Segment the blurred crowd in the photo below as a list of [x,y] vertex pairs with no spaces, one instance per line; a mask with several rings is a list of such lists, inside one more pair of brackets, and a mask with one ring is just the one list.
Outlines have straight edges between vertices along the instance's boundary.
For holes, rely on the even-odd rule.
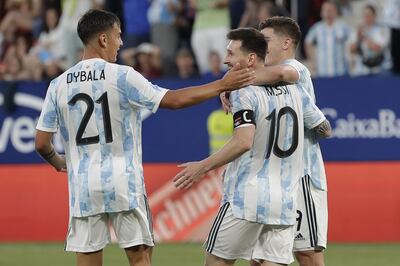
[[238,27],[257,27],[259,22],[276,15],[292,16],[298,21],[304,35],[298,57],[308,65],[315,77],[326,77],[368,75],[395,73],[400,73],[399,61],[400,45],[400,0],[338,0],[334,1],[312,0],[291,1],[287,0],[119,0],[3,0],[0,4],[0,80],[12,81],[17,80],[49,80],[55,77],[76,63],[82,56],[82,45],[76,33],[76,26],[81,15],[91,8],[101,8],[117,13],[121,20],[124,44],[119,55],[118,63],[132,66],[147,78],[178,77],[183,79],[197,77],[220,78],[226,70],[223,63],[227,44],[226,35],[229,30]]

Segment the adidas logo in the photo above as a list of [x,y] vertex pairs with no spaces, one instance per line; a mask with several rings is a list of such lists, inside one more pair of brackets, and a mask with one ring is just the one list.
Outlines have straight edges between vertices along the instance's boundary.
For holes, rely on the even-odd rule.
[[305,239],[301,233],[299,233],[295,238],[294,240],[305,240]]

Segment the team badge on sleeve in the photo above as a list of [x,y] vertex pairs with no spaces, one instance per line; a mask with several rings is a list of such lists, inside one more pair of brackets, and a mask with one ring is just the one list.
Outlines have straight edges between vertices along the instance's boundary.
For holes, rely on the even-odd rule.
[[247,124],[251,124],[255,125],[255,121],[254,114],[253,110],[241,110],[237,112],[236,112],[233,117],[234,121],[234,128]]

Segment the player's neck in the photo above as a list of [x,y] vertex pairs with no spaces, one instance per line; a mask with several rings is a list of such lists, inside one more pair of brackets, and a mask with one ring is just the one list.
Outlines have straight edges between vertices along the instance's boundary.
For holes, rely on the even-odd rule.
[[85,47],[83,53],[83,55],[82,60],[86,60],[96,58],[100,58],[107,61],[107,59],[104,53],[103,54],[101,50],[90,48],[92,47]]
[[250,70],[254,70],[259,69],[264,67],[264,62],[262,61],[257,61],[254,65],[249,68]]
[[285,51],[282,53],[280,58],[279,63],[282,63],[287,60],[294,59],[295,59],[295,53],[291,51],[287,50],[288,51]]

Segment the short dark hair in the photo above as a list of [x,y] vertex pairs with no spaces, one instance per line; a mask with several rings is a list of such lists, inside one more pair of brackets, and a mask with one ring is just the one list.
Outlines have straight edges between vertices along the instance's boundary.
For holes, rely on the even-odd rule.
[[240,28],[232,30],[227,34],[227,38],[230,40],[237,40],[242,41],[241,48],[242,50],[255,53],[260,59],[264,60],[266,55],[267,45],[267,44],[264,37],[261,32],[253,28]]
[[293,40],[296,48],[299,43],[301,38],[301,31],[299,26],[297,22],[293,19],[289,17],[279,16],[276,16],[269,18],[259,24],[259,29],[260,31],[266,28],[271,28],[275,31],[273,32],[280,35],[285,35],[289,37]]
[[113,13],[107,11],[95,9],[91,9],[84,14],[80,19],[78,23],[77,30],[79,36],[83,43],[86,45],[90,40],[93,36],[104,31],[111,29],[116,22],[120,26],[121,24],[119,18]]

